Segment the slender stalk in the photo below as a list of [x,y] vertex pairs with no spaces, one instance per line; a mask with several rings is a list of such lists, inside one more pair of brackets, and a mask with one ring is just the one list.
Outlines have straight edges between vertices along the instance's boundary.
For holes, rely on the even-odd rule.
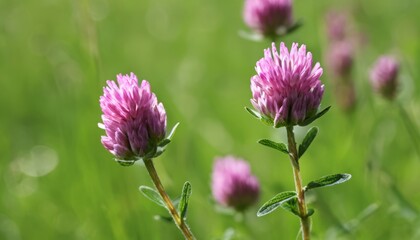
[[306,207],[304,191],[302,185],[302,179],[300,173],[299,158],[297,150],[296,143],[293,130],[293,126],[286,126],[287,133],[289,154],[291,162],[293,169],[295,188],[297,194],[299,214],[300,214],[300,219],[302,234],[302,240],[310,240],[310,219],[307,215],[307,207]]
[[159,193],[166,205],[168,210],[177,226],[181,231],[184,236],[186,240],[191,240],[195,239],[191,231],[184,221],[180,216],[174,206],[171,200],[167,194],[160,180],[156,171],[152,160],[150,159],[144,159],[144,162],[150,176],[153,182]]
[[254,232],[252,227],[247,220],[248,220],[246,211],[240,211],[242,212],[238,212],[236,216],[236,222],[239,226],[239,230],[242,232],[243,236],[238,236],[239,239],[257,239],[257,237]]
[[416,126],[412,120],[403,106],[399,103],[397,103],[402,119],[405,125],[409,135],[411,137],[411,141],[413,144],[413,146],[420,160],[420,136]]

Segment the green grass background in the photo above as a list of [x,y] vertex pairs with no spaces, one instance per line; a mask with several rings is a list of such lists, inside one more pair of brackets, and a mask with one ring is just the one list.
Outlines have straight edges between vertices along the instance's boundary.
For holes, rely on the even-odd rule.
[[[282,209],[260,219],[255,216],[258,206],[278,192],[293,189],[292,171],[287,157],[256,143],[259,138],[284,139],[284,131],[264,126],[244,111],[244,106],[250,106],[250,78],[254,73],[255,62],[263,56],[263,49],[271,45],[268,41],[252,42],[239,37],[239,30],[248,30],[241,19],[243,1],[164,0],[120,1],[101,0],[59,1],[1,0],[0,8],[0,239],[183,239],[173,224],[153,220],[156,214],[166,215],[165,211],[152,203],[138,192],[139,185],[153,186],[144,167],[120,167],[99,142],[103,131],[96,126],[100,119],[99,97],[107,79],[115,79],[116,74],[134,72],[141,79],[147,79],[167,111],[169,127],[181,122],[173,142],[165,153],[154,162],[169,194],[174,197],[178,196],[185,180],[191,181],[193,188],[188,216],[190,226],[198,239],[220,239],[229,227],[236,232],[235,239],[295,239],[299,228],[298,219]],[[420,55],[419,1],[411,0],[334,1],[330,0],[312,1],[296,0],[293,13],[305,23],[298,31],[282,39],[289,47],[292,42],[304,43],[324,68],[323,82],[326,88],[322,106],[333,106],[329,113],[313,124],[320,128],[319,135],[300,162],[304,183],[328,174],[347,172],[353,175],[352,180],[341,185],[316,191],[311,206],[316,210],[313,220],[313,235],[315,239],[420,239],[420,202],[419,179],[420,161],[406,128],[396,105],[385,101],[372,93],[368,81],[368,69],[379,54],[394,53],[401,59],[400,93],[398,98],[419,129],[420,125],[419,73]],[[348,11],[352,17],[353,29],[364,34],[365,44],[357,53],[353,75],[357,90],[358,103],[354,112],[346,114],[337,106],[325,61],[327,42],[325,31],[325,14],[330,8]],[[248,159],[262,186],[261,202],[249,210],[242,222],[215,210],[210,188],[210,177],[214,156],[234,155]],[[362,221],[357,221],[358,216],[372,203],[379,208]],[[340,224],[347,224],[349,231],[334,235]],[[47,174],[38,174],[51,166],[57,158],[57,166]],[[307,129],[297,129],[298,140],[302,138]]]

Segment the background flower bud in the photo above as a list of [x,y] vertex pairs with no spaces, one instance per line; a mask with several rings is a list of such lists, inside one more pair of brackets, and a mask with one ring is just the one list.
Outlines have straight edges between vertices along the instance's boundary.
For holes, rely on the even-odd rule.
[[394,98],[396,93],[398,84],[397,77],[399,70],[399,65],[395,58],[391,56],[384,56],[379,57],[370,72],[370,81],[372,85],[374,90],[379,93],[384,97],[391,100]]
[[246,24],[257,32],[265,36],[272,36],[284,34],[294,23],[292,11],[292,0],[246,0],[245,3],[243,16]]
[[338,11],[330,10],[326,16],[327,30],[327,35],[330,41],[340,41],[346,38],[347,32],[347,24],[348,26],[347,20],[347,16],[345,13]]
[[259,182],[256,177],[252,175],[249,164],[244,160],[230,156],[225,156],[227,157],[216,158],[213,168],[212,177],[212,195],[219,204],[227,207],[231,207],[238,211],[242,211],[258,201],[260,190]]
[[332,72],[334,73],[335,77],[346,78],[351,72],[353,64],[354,52],[351,43],[344,41],[338,42],[333,42],[330,47],[329,51],[327,54],[328,60],[328,64]]

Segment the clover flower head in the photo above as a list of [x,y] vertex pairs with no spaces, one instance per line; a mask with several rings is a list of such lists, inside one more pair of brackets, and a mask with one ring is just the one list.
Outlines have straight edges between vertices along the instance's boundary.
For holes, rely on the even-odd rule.
[[399,69],[399,65],[397,61],[394,57],[390,56],[382,55],[384,56],[379,57],[370,72],[370,81],[372,86],[375,91],[379,93],[384,97],[390,100],[394,98],[397,91],[398,83],[398,78],[397,80]]
[[273,42],[271,49],[265,49],[264,57],[256,63],[256,70],[257,74],[251,78],[251,85],[252,97],[251,102],[254,107],[263,117],[273,123],[274,127],[290,126],[303,124],[306,119],[313,117],[317,113],[324,91],[324,86],[320,80],[323,71],[318,62],[313,66],[311,53],[306,51],[306,46],[302,44],[298,49],[298,43],[293,43],[290,52],[283,42],[280,45],[280,51],[278,52]]
[[156,149],[158,143],[164,139],[166,132],[166,113],[163,104],[158,102],[157,97],[151,90],[149,82],[143,80],[139,87],[136,75],[132,73],[128,75],[117,74],[117,82],[108,80],[107,85],[103,90],[103,94],[100,98],[100,106],[103,112],[102,117],[103,123],[98,123],[99,127],[105,130],[106,135],[101,137],[101,141],[104,147],[118,159],[125,160],[137,160],[143,157],[148,153]]
[[340,41],[345,39],[347,34],[348,22],[348,17],[346,13],[332,10],[327,13],[326,17],[327,31],[327,35],[331,42],[332,41]]
[[243,211],[253,204],[256,203],[259,197],[260,189],[259,183],[256,177],[251,174],[251,170],[249,164],[242,159],[236,158],[232,156],[228,156],[224,157],[216,158],[213,168],[212,177],[212,192],[215,199],[220,205],[233,208],[238,211]]
[[292,0],[246,0],[243,14],[245,23],[251,28],[257,32],[265,36],[272,36],[284,34],[294,23],[292,11]]
[[331,44],[330,50],[328,53],[328,60],[329,66],[334,74],[338,77],[346,77],[351,71],[353,64],[354,54],[352,44],[347,41],[342,40],[344,41],[335,42]]

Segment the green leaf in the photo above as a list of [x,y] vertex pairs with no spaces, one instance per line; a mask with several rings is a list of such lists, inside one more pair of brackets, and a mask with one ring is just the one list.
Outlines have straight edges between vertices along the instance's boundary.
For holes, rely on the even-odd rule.
[[173,218],[169,216],[155,215],[154,218],[154,220],[159,221],[167,222],[168,223],[173,222]]
[[273,120],[268,118],[267,117],[262,115],[258,112],[247,107],[245,107],[246,111],[259,120],[265,124],[269,126],[273,126],[274,124]]
[[312,127],[307,133],[301,144],[299,146],[298,152],[299,158],[303,155],[310,145],[316,136],[318,132],[318,128],[316,127]]
[[155,158],[159,156],[165,151],[168,144],[171,143],[171,140],[179,124],[179,122],[175,124],[175,125],[171,130],[167,137],[157,144],[157,147],[146,154],[145,158],[151,159],[149,158]]
[[297,216],[300,217],[299,211],[298,208],[298,202],[297,198],[292,198],[282,203],[281,206],[284,210],[288,211]]
[[176,130],[180,123],[179,122],[175,124],[173,128],[172,128],[170,132],[166,138],[166,139],[171,140],[173,136],[174,135]]
[[260,114],[261,113],[259,113],[256,111],[247,107],[245,107],[246,111],[259,120],[262,118]]
[[116,163],[117,162],[122,166],[130,166],[134,164],[136,160],[129,160],[119,159],[115,159]]
[[[297,216],[300,217],[298,206],[298,199],[296,198],[292,198],[287,201],[282,203],[281,206],[284,210],[288,211]],[[313,210],[315,209],[308,209],[306,216],[309,217],[313,215],[315,211]]]
[[[267,125],[272,127],[274,126],[274,122],[273,120],[268,118],[264,116],[261,116],[263,117],[259,120],[262,122]],[[276,128],[278,128],[277,125]]]
[[187,211],[188,206],[189,198],[191,194],[192,190],[191,184],[187,181],[186,183],[185,181],[182,191],[180,201],[178,206],[178,210],[181,217],[181,219],[185,219]]
[[264,36],[258,33],[253,32],[249,32],[242,30],[241,29],[238,33],[240,37],[245,38],[243,39],[249,40],[255,42],[261,42],[264,38]]
[[172,202],[175,208],[178,208],[180,200],[181,197],[178,197],[174,199],[173,198]]
[[158,192],[154,189],[147,186],[140,186],[139,189],[142,194],[147,198],[158,205],[166,208],[165,204]]
[[268,214],[272,212],[276,209],[284,202],[288,201],[289,199],[296,198],[296,193],[293,191],[286,191],[288,192],[283,192],[278,194],[265,203],[261,207],[258,211],[257,214],[258,217],[260,217]]
[[140,160],[142,161],[145,159],[151,159],[155,158],[159,156],[165,151],[168,144],[170,143],[173,136],[176,130],[179,125],[179,122],[174,125],[167,137],[161,141],[153,148],[142,157],[138,157],[134,160],[129,160],[115,159],[120,165],[125,166],[129,166],[133,165],[136,161]]
[[155,158],[161,154],[162,152],[163,154],[164,148],[154,147],[156,148],[154,148],[143,157],[143,159],[151,159]]
[[284,153],[289,154],[289,153],[285,144],[283,143],[277,143],[268,139],[262,139],[257,142],[263,145],[280,151]]
[[162,140],[158,145],[158,147],[164,148],[162,147],[164,147],[171,142],[171,140],[166,138],[167,139]]
[[154,154],[152,158],[155,158],[161,155],[166,149],[166,147],[161,148],[163,147],[157,147],[155,152],[154,153]]
[[315,212],[314,209],[308,209],[308,211],[306,215],[308,217],[312,216]]
[[328,107],[324,109],[320,112],[319,112],[313,116],[304,120],[301,124],[298,125],[302,126],[306,126],[308,125],[325,114],[331,107],[330,105],[329,107]]
[[297,30],[298,29],[303,25],[303,21],[301,20],[299,20],[295,22],[292,26],[287,29],[287,34],[289,34]]
[[330,186],[343,183],[347,181],[351,178],[351,175],[346,173],[341,173],[343,174],[336,174],[325,176],[317,180],[309,182],[307,186],[304,189],[305,191],[316,188]]

